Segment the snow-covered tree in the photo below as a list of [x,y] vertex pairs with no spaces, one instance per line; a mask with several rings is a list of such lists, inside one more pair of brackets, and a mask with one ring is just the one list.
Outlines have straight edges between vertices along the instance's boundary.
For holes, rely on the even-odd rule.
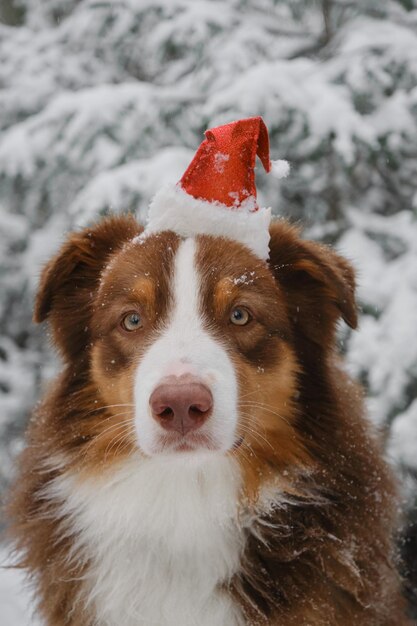
[[[417,7],[415,0],[96,0],[7,0],[2,3],[0,31],[0,219],[1,265],[0,332],[0,433],[3,443],[0,470],[4,482],[10,474],[10,461],[20,444],[22,428],[46,378],[59,367],[47,349],[42,332],[31,324],[32,299],[42,262],[54,252],[68,230],[89,222],[109,211],[135,211],[143,220],[149,199],[162,183],[179,179],[207,128],[243,116],[263,115],[270,131],[273,158],[286,158],[292,163],[292,175],[279,185],[259,173],[261,199],[277,212],[304,223],[307,235],[333,243],[357,265],[362,316],[360,332],[342,337],[350,368],[368,386],[371,418],[386,429],[388,450],[400,466],[417,473],[417,195],[414,188],[417,172]],[[411,502],[415,492],[411,484],[407,492]]]

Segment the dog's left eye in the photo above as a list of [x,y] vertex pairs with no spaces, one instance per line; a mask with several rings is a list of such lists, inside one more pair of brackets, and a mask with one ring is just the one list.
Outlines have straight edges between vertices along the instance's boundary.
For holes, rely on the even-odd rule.
[[247,324],[252,318],[248,310],[242,307],[237,307],[232,310],[230,316],[230,320],[234,325],[238,325],[242,326]]
[[140,315],[136,312],[131,312],[126,315],[122,318],[121,324],[124,330],[131,332],[136,330],[142,326],[142,320]]

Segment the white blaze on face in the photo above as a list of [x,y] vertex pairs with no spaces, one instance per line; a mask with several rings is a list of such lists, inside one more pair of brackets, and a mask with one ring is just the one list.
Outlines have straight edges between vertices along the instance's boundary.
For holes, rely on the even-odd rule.
[[191,374],[198,377],[211,391],[213,398],[213,413],[200,430],[201,434],[209,435],[214,447],[218,450],[225,451],[231,448],[236,438],[237,414],[237,381],[233,364],[224,347],[204,327],[201,310],[200,288],[201,280],[196,267],[196,242],[192,237],[181,243],[176,254],[171,290],[173,306],[167,317],[164,330],[144,355],[137,370],[135,384],[135,424],[138,443],[143,452],[149,455],[154,455],[161,451],[161,441],[164,431],[152,417],[149,404],[150,395],[166,376],[180,376],[184,374]]

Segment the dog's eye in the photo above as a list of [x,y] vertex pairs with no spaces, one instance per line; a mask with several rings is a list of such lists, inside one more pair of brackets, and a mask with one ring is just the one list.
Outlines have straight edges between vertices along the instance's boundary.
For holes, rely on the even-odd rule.
[[136,330],[142,326],[142,320],[140,316],[137,312],[131,312],[126,315],[122,318],[121,324],[123,329],[130,332]]
[[245,325],[252,319],[249,311],[242,307],[237,307],[232,310],[230,317],[230,320],[233,324],[242,326]]

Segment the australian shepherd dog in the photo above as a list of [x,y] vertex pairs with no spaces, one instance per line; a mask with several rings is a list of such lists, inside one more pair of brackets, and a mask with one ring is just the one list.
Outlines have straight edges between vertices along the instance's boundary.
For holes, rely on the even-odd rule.
[[47,320],[64,365],[30,422],[9,511],[19,563],[30,574],[40,616],[47,626],[403,626],[407,624],[394,548],[398,503],[393,478],[364,414],[361,389],[348,378],[337,357],[335,331],[340,317],[353,329],[357,324],[353,269],[330,248],[300,239],[297,229],[282,220],[272,223],[269,261],[261,261],[245,245],[225,238],[206,235],[182,238],[170,231],[145,235],[133,217],[112,217],[71,236],[43,272],[35,306],[35,321]]

